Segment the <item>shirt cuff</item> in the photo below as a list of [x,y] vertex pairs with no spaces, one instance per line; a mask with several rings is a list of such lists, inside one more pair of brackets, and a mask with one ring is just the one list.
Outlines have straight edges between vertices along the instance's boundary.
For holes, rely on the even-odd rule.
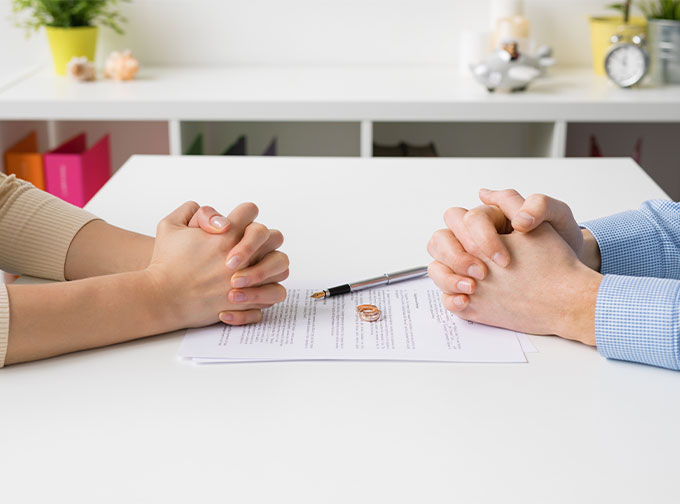
[[601,273],[634,276],[641,276],[661,278],[665,277],[664,258],[663,247],[659,239],[658,230],[654,223],[640,211],[633,210],[611,216],[586,222],[580,225],[592,233],[600,248],[601,260]]
[[599,288],[596,307],[595,320],[596,343],[599,353],[608,358],[637,362],[673,369],[680,370],[680,281],[676,280],[609,275],[605,275]]
[[16,199],[8,207],[2,218],[6,225],[8,237],[0,241],[0,257],[5,259],[2,266],[5,271],[61,281],[65,280],[64,271],[68,250],[74,237],[83,226],[98,217],[44,192],[30,186],[17,191]]
[[9,301],[6,286],[3,282],[0,286],[0,369],[4,366],[8,344],[9,328]]

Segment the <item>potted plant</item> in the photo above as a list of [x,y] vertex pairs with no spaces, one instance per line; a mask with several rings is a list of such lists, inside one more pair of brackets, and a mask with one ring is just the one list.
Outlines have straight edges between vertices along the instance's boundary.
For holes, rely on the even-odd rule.
[[671,83],[680,83],[680,0],[645,0],[639,6],[648,19],[648,46],[650,54],[650,61],[651,67],[650,74],[653,81],[658,84]]
[[118,33],[122,33],[121,25],[125,20],[118,10],[119,3],[131,0],[12,0],[13,5],[12,10],[18,26],[25,29],[28,35],[45,25],[46,31],[53,59],[55,72],[59,75],[65,75],[67,63],[74,57],[86,57],[93,62],[95,58],[98,30],[98,25],[107,26]]
[[609,5],[609,8],[619,11],[621,15],[615,16],[594,16],[589,18],[593,64],[593,68],[596,74],[604,76],[606,73],[604,67],[605,56],[611,44],[612,37],[619,36],[631,39],[635,35],[645,34],[646,30],[647,22],[645,18],[641,16],[631,16],[632,0],[628,0],[624,2]]

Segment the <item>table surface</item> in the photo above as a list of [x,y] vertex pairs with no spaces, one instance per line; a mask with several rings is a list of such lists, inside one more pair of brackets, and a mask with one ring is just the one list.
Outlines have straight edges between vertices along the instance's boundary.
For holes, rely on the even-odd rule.
[[[605,360],[595,349],[553,337],[531,337],[540,352],[528,355],[529,364],[458,364],[385,362],[295,362],[196,366],[176,360],[176,353],[184,333],[180,332],[3,369],[0,373],[0,490],[8,502],[189,502],[200,501],[327,503],[368,502],[412,503],[677,502],[680,400],[680,373],[636,364]],[[478,187],[515,187],[524,193],[545,192],[570,202],[578,219],[587,219],[637,207],[642,200],[666,196],[633,161],[621,159],[411,159],[163,157],[134,156],[88,204],[89,209],[117,225],[152,234],[160,217],[190,198],[226,211],[244,199],[259,202],[261,222],[283,229],[292,263],[291,281],[317,287],[428,262],[424,246],[448,205],[475,206]]]
[[168,119],[254,121],[280,120],[464,121],[634,121],[677,121],[680,116],[680,86],[668,86],[655,88],[619,89],[603,77],[594,76],[590,68],[557,68],[551,70],[549,77],[536,81],[525,93],[489,93],[468,75],[460,75],[455,67],[421,66],[347,67],[231,66],[224,67],[144,67],[135,81],[121,82],[102,80],[91,83],[79,83],[55,75],[50,67],[31,73],[4,91],[0,88],[0,119],[164,120]]

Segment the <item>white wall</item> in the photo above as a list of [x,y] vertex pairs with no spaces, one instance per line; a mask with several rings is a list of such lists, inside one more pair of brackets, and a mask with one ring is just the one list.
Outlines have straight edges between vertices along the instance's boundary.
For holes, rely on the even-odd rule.
[[[120,37],[105,28],[100,42],[100,55],[111,49],[130,47],[144,64],[455,64],[457,33],[461,30],[487,27],[488,0],[134,0],[123,9],[129,19],[126,36]],[[587,65],[590,61],[586,15],[605,12],[602,7],[609,0],[526,0],[526,8],[537,42],[552,44],[562,65]],[[49,60],[45,36],[42,32],[28,40],[7,18],[12,0],[0,0],[0,72]]]

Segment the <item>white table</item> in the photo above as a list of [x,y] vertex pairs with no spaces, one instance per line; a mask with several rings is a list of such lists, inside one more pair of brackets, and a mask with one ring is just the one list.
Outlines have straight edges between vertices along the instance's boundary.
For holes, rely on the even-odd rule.
[[[176,361],[175,355],[183,334],[177,333],[4,369],[0,373],[0,490],[3,502],[185,502],[404,503],[678,502],[680,373],[641,365],[604,360],[593,348],[555,338],[532,337],[540,353],[529,354],[529,363],[504,365],[340,362],[276,363],[196,366]],[[526,193],[544,191],[571,202],[579,220],[636,207],[641,200],[666,196],[632,161],[619,159],[580,160],[219,158],[133,157],[89,204],[89,209],[116,224],[151,234],[159,218],[188,198],[226,210],[245,199],[259,202],[262,222],[284,229],[294,280],[318,287],[426,262],[425,244],[448,205],[474,206],[478,187],[515,187]],[[361,228],[360,221],[368,216],[380,225],[371,230]]]

